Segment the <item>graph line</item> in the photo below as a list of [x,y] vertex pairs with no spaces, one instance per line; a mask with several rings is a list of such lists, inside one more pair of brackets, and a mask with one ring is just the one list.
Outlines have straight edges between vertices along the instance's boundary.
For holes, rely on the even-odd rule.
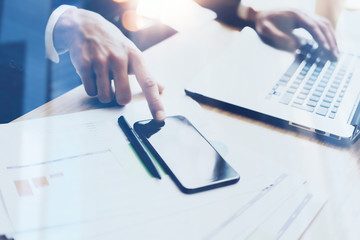
[[66,157],[53,160],[45,161],[43,162],[30,164],[24,165],[11,166],[5,167],[8,169],[18,169],[32,167],[49,164],[52,163],[68,160],[69,160],[81,157],[97,155],[102,154],[107,152],[111,152],[110,148],[105,150],[103,150],[95,152],[86,153],[73,156]]

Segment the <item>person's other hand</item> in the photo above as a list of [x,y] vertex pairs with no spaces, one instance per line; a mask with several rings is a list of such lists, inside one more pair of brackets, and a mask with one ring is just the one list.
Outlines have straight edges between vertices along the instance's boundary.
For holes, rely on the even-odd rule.
[[114,81],[116,102],[121,105],[129,103],[131,99],[131,91],[128,76],[129,73],[134,73],[140,85],[148,103],[151,112],[154,118],[162,122],[165,118],[164,109],[159,95],[163,89],[160,85],[156,83],[147,70],[140,50],[127,38],[123,34],[118,28],[97,13],[81,9],[70,9],[62,14],[55,26],[54,31],[54,45],[58,52],[62,52],[69,51],[71,60],[84,85],[85,90],[89,96],[97,96],[100,102],[107,103],[113,100],[114,94],[109,77],[109,73],[112,73]]
[[297,10],[280,10],[278,11],[263,11],[253,12],[252,20],[254,24],[255,29],[264,42],[277,48],[292,51],[300,47],[300,39],[293,34],[293,29],[302,28],[308,31],[313,37],[320,47],[329,52],[331,58],[338,58],[338,48],[333,28],[330,22],[326,19],[322,17],[314,15],[310,15],[304,12]]

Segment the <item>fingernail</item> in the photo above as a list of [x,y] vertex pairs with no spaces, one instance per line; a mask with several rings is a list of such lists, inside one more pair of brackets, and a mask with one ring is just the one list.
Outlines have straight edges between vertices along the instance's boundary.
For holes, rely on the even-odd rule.
[[155,114],[156,120],[160,121],[164,121],[166,117],[165,112],[163,111],[160,111],[156,112],[156,116]]

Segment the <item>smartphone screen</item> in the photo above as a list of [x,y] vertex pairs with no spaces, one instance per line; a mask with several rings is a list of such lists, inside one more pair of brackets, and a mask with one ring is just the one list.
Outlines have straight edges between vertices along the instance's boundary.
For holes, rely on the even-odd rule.
[[149,149],[160,164],[184,193],[193,193],[235,183],[240,179],[239,175],[222,157],[213,147],[187,119],[182,116],[173,116],[167,118],[162,123],[155,120],[146,120],[137,122],[133,125],[135,130],[144,143]]

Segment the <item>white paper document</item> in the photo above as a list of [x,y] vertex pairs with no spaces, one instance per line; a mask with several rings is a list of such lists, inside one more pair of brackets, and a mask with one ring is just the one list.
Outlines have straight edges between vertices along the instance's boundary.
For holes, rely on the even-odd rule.
[[195,102],[188,103],[183,98],[179,107],[176,101],[171,103],[169,114],[182,114],[189,118],[219,151],[241,176],[239,183],[226,187],[191,195],[183,194],[165,173],[161,171],[162,179],[158,180],[151,177],[139,160],[116,123],[120,114],[125,114],[129,122],[149,118],[146,104],[142,102],[131,105],[125,108],[103,109],[28,121],[1,126],[0,145],[1,150],[0,175],[1,204],[0,209],[0,233],[6,233],[16,239],[96,239],[100,238],[113,239],[160,239],[260,239],[265,236],[270,236],[275,239],[288,236],[299,237],[323,205],[325,201],[307,189],[304,178],[289,173],[283,168],[272,163],[267,165],[254,153],[254,159],[239,159],[242,150],[236,145],[226,141],[226,138],[217,138],[209,130],[211,120]]

